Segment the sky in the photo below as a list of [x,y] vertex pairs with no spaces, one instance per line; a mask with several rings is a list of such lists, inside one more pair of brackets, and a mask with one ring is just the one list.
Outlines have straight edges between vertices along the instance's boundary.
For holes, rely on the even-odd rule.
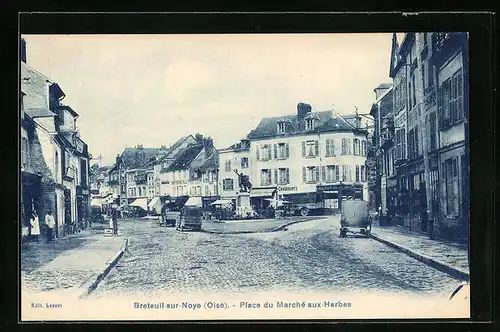
[[82,139],[87,143],[94,158],[102,156],[102,164],[111,165],[124,148],[141,144],[145,147],[158,147],[172,144],[181,136],[198,133],[212,137],[217,148],[225,148],[245,137],[265,117],[295,114],[298,102],[310,103],[314,112],[334,109],[341,114],[353,114],[356,106],[360,113],[368,114],[375,97],[373,89],[381,83],[390,83],[389,68],[392,33],[364,34],[289,34],[209,35],[23,35],[27,44],[27,64],[42,73],[61,86],[66,95],[63,103],[72,107],[79,115],[77,122]]

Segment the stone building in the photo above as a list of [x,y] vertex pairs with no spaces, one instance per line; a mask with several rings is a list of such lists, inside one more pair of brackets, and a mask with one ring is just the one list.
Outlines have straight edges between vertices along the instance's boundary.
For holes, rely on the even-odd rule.
[[[90,208],[88,177],[90,155],[87,144],[79,137],[79,132],[76,126],[76,113],[69,106],[61,104],[65,94],[59,85],[29,66],[25,62],[21,62],[21,90],[25,94],[21,100],[23,111],[21,115],[30,130],[25,132],[22,129],[21,152],[24,163],[22,176],[22,183],[29,182],[22,187],[22,219],[24,223],[33,209],[37,210],[42,221],[49,210],[53,212],[56,223],[55,236],[60,237],[65,234],[65,225],[71,223],[84,222],[88,215]],[[45,231],[43,221],[41,231]]]
[[[269,199],[283,199],[292,203],[309,203],[321,201],[324,208],[335,213],[339,211],[340,191],[345,196],[354,196],[368,200],[368,188],[366,182],[366,162],[367,131],[361,128],[361,120],[359,116],[347,116],[355,122],[348,121],[340,116],[334,118],[333,111],[313,112],[310,104],[298,103],[297,114],[279,117],[264,118],[248,136],[250,143],[250,153],[251,177],[253,185],[250,195],[252,206],[256,209],[264,208],[269,205]],[[352,184],[355,192],[347,192],[342,189],[345,184]]]
[[397,180],[397,193],[395,219],[410,230],[423,232],[432,236],[467,239],[468,221],[468,176],[469,172],[467,139],[468,131],[468,38],[466,33],[406,33],[400,46],[394,33],[391,57],[390,76],[393,80],[394,90],[394,123],[395,133],[393,141],[394,168]]

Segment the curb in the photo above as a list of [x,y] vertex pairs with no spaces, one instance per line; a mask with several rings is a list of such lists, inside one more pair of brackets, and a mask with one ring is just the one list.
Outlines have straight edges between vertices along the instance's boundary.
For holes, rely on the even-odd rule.
[[290,222],[274,228],[264,230],[256,231],[216,231],[204,230],[202,229],[203,232],[213,234],[238,234],[263,233],[267,233],[279,231],[283,230],[286,227],[295,224],[309,221],[316,220],[327,219],[325,218],[315,218],[313,219],[302,220],[294,221]]
[[119,260],[127,249],[128,245],[128,238],[126,238],[124,243],[118,252],[109,259],[106,263],[106,268],[100,273],[95,277],[88,278],[94,281],[86,283],[80,287],[83,291],[79,298],[83,298],[89,295],[92,291],[96,289],[98,285],[109,273],[113,267],[117,264]]
[[470,277],[469,274],[456,268],[450,266],[444,263],[437,260],[418,253],[402,246],[389,241],[382,238],[370,232],[370,237],[375,240],[385,244],[402,252],[417,260],[426,264],[440,271],[448,274],[458,279],[462,280],[469,281]]

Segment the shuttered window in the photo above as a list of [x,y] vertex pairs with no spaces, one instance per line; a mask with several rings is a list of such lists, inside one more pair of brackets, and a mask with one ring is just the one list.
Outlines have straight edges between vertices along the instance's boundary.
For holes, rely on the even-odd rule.
[[319,142],[316,140],[310,140],[312,141],[308,141],[302,142],[302,148],[303,156],[311,158],[319,155]]
[[327,157],[331,156],[335,156],[335,148],[334,139],[327,139],[326,142],[326,155]]
[[288,184],[290,183],[289,176],[289,168],[280,168],[279,171],[279,184]]
[[357,164],[355,167],[355,180],[356,182],[360,182],[360,168]]

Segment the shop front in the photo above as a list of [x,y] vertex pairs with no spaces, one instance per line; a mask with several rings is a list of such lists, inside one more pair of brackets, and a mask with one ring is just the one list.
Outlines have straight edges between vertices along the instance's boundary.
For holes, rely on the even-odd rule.
[[265,209],[270,206],[270,199],[274,197],[277,191],[277,187],[255,187],[251,189],[249,196],[252,208],[257,211],[258,210]]
[[21,177],[21,193],[20,197],[21,201],[21,224],[20,222],[21,230],[21,234],[25,233],[26,236],[29,231],[30,217],[35,209],[39,213],[39,205],[40,193],[41,195],[40,188],[41,179],[39,176],[26,172],[22,172]]

